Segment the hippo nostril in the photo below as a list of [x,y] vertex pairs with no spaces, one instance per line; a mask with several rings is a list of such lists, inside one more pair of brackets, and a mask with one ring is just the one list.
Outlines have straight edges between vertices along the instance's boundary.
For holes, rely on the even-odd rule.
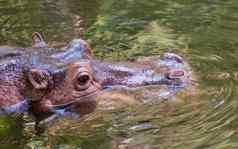
[[78,77],[78,81],[79,85],[85,85],[89,82],[90,78],[88,75],[83,75]]

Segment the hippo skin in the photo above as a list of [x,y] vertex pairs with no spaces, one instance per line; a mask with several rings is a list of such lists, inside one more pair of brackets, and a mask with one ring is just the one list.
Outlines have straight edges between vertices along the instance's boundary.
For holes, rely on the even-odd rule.
[[63,116],[69,114],[75,114],[79,116],[93,112],[96,107],[96,103],[95,96],[101,91],[110,89],[116,87],[124,87],[129,89],[134,88],[152,85],[166,85],[171,87],[171,91],[174,93],[186,87],[187,79],[184,77],[186,73],[183,58],[173,53],[166,53],[163,58],[159,59],[156,65],[162,66],[167,68],[167,70],[163,72],[159,72],[155,71],[149,67],[144,67],[137,64],[133,64],[134,66],[130,67],[119,65],[114,65],[94,60],[91,55],[91,49],[88,43],[81,39],[75,39],[62,51],[55,49],[49,48],[39,33],[33,33],[33,44],[32,48],[18,49],[14,52],[5,53],[1,56],[0,67],[0,114],[19,113],[19,114],[26,113],[32,114],[38,122],[39,121],[52,116]]

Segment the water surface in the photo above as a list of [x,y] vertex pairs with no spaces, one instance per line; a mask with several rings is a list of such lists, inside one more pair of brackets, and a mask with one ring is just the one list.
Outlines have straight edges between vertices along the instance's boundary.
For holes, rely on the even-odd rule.
[[238,103],[237,99],[238,95],[238,23],[238,0],[232,0],[142,0],[53,0],[0,0],[0,41],[1,45],[31,46],[31,33],[35,31],[41,32],[52,45],[61,45],[77,36],[82,36],[90,42],[93,48],[93,53],[97,58],[117,61],[134,60],[146,56],[158,55],[167,52],[174,52],[184,57],[191,65],[196,75],[197,80],[196,85],[197,91],[193,94],[181,93],[175,101],[168,101],[158,104],[145,104],[137,106],[132,105],[111,111],[97,112],[79,121],[71,120],[60,121],[42,136],[35,136],[28,127],[24,127],[14,120],[2,119],[0,126],[1,148],[47,148],[104,149],[122,149],[127,147],[131,149],[166,149],[170,148],[183,149],[234,149],[238,148]]

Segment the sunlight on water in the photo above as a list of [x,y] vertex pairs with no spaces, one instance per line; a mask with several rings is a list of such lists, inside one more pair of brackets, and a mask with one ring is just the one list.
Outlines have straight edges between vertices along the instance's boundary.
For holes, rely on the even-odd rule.
[[[12,120],[0,119],[0,131],[1,143],[0,148],[49,148],[102,149],[166,149],[170,148],[183,149],[238,149],[238,127],[238,103],[237,99],[238,79],[238,0],[202,0],[198,1],[186,0],[98,0],[59,0],[55,1],[49,0],[0,0],[0,45],[30,46],[32,32],[37,31],[42,32],[53,46],[63,45],[77,36],[82,36],[90,42],[93,48],[93,54],[99,59],[123,61],[129,60],[134,61],[145,56],[153,56],[168,52],[173,52],[177,53],[187,60],[194,72],[194,88],[180,92],[171,100],[166,100],[156,103],[157,96],[153,96],[156,89],[147,89],[136,91],[122,91],[109,96],[107,100],[122,101],[115,109],[99,109],[95,112],[79,120],[64,119],[52,126],[41,136],[35,136],[30,127],[15,127]],[[152,98],[145,104],[140,103],[146,98]],[[127,100],[137,100],[132,104],[126,104]]]

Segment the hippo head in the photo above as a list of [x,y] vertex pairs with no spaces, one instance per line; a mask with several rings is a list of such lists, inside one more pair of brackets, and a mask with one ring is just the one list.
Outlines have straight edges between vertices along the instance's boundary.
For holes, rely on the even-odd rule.
[[[63,112],[77,113],[77,114],[82,115],[90,113],[96,108],[96,101],[95,96],[101,89],[120,86],[132,88],[150,85],[164,85],[176,90],[182,86],[183,88],[184,76],[184,66],[183,59],[173,54],[168,54],[158,62],[158,66],[164,66],[168,67],[169,73],[165,72],[158,72],[153,70],[153,67],[146,67],[142,65],[133,64],[133,67],[114,65],[100,62],[92,59],[90,46],[87,42],[81,39],[74,39],[67,47],[64,51],[46,55],[50,59],[54,61],[54,69],[43,68],[38,66],[28,69],[25,76],[27,87],[20,91],[24,93],[23,97],[31,97],[28,101],[30,104],[28,111],[32,113],[38,121],[39,121],[53,114],[57,114]],[[40,50],[47,46],[46,45],[40,34],[36,33],[33,36],[33,48]],[[18,81],[22,84],[23,81]]]

